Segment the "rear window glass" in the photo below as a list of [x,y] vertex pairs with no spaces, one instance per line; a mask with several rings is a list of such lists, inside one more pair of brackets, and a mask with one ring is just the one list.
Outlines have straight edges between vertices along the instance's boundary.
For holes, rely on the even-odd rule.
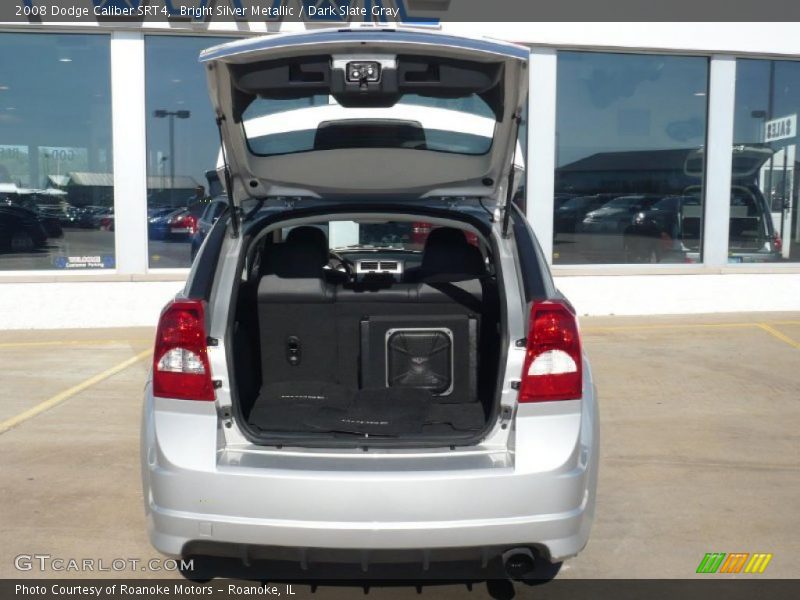
[[243,127],[250,150],[255,155],[266,156],[313,151],[355,148],[397,148],[474,155],[481,155],[490,151],[496,123],[491,108],[477,95],[454,98],[431,98],[413,94],[404,94],[394,106],[386,108],[347,108],[340,106],[331,96],[319,95],[299,99],[281,100],[260,98],[251,103],[243,115]]

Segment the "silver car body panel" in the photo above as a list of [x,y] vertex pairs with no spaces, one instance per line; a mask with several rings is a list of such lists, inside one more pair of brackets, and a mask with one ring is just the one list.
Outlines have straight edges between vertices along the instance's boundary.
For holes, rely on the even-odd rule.
[[598,450],[597,408],[588,362],[582,400],[521,406],[512,427],[513,443],[505,450],[482,445],[468,449],[427,451],[337,451],[229,449],[220,447],[218,435],[220,426],[214,404],[154,398],[147,386],[143,430],[143,471],[146,511],[151,542],[162,553],[178,556],[189,541],[212,541],[251,545],[274,545],[298,548],[365,549],[428,549],[530,545],[543,549],[551,561],[560,561],[578,553],[586,545],[594,513]]
[[599,438],[595,387],[588,362],[584,359],[583,399],[518,405],[514,383],[519,379],[525,352],[512,341],[525,337],[524,306],[512,241],[501,236],[499,223],[493,231],[503,272],[510,346],[502,380],[501,405],[509,410],[510,419],[499,418],[485,438],[474,446],[421,449],[406,448],[344,449],[262,447],[249,442],[230,415],[231,397],[224,338],[230,294],[242,238],[227,238],[223,246],[220,269],[209,305],[209,334],[221,342],[208,350],[214,379],[221,382],[215,403],[153,398],[149,383],[146,389],[142,433],[142,468],[149,533],[153,545],[164,554],[180,555],[187,542],[199,541],[306,548],[370,549],[431,549],[536,546],[555,562],[577,554],[586,544],[594,513]]
[[[372,447],[368,448],[260,446],[246,438],[234,415],[226,341],[232,290],[242,274],[239,268],[244,238],[226,236],[221,247],[206,310],[207,334],[219,342],[207,348],[216,396],[214,403],[153,397],[151,382],[146,384],[141,433],[141,459],[145,509],[151,543],[164,554],[180,556],[189,542],[217,542],[248,546],[372,550],[536,547],[554,563],[576,554],[586,545],[593,518],[598,467],[599,423],[595,388],[589,363],[584,356],[581,400],[517,404],[518,386],[526,351],[518,341],[527,337],[527,311],[517,240],[503,235],[501,219],[495,218],[490,234],[504,311],[505,362],[499,366],[497,416],[481,439],[472,445],[432,447]],[[208,50],[202,58],[219,73],[209,76],[215,108],[223,115],[228,107],[222,89],[227,72],[225,65],[302,52],[323,51],[328,43],[339,55],[358,50],[397,52],[399,43],[456,57],[498,56],[507,61],[507,77],[526,81],[527,50],[512,45],[427,33],[391,32],[347,33],[327,31],[242,41]],[[232,123],[222,124],[239,203],[249,194],[267,196],[300,186],[300,181],[273,181],[267,175],[289,165],[290,157],[251,160]],[[505,149],[489,154],[493,186],[477,185],[486,172],[485,163],[471,171],[476,195],[495,202],[495,217],[500,215],[516,140],[506,122],[497,125]],[[462,180],[454,187],[445,178],[453,176],[440,163],[421,186],[432,192],[471,186]],[[412,192],[406,175],[417,170],[402,168],[403,181],[384,181],[381,188]],[[535,257],[544,275],[547,298],[556,294],[539,252]],[[520,87],[511,101],[516,108],[525,96]],[[463,178],[468,160],[457,167],[455,179]],[[283,226],[300,224],[288,213]],[[378,155],[372,148],[358,157],[362,158]],[[315,196],[321,186],[304,189]],[[294,165],[286,173],[300,173]],[[372,184],[364,180],[358,191]]]

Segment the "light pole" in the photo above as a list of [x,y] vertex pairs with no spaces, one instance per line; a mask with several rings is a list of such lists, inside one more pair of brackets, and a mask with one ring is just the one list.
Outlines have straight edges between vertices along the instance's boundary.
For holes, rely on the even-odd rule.
[[170,174],[170,191],[169,195],[170,201],[170,205],[174,205],[175,171],[174,125],[174,118],[187,119],[191,117],[191,112],[187,110],[170,111],[162,109],[157,109],[152,113],[155,118],[169,118],[169,150]]

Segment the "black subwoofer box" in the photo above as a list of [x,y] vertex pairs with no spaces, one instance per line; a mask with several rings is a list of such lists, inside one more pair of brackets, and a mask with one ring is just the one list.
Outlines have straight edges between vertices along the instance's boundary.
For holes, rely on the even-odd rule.
[[464,315],[432,315],[428,316],[372,316],[361,320],[360,375],[361,388],[410,388],[427,390],[440,402],[471,402],[476,400],[477,366],[477,319]]

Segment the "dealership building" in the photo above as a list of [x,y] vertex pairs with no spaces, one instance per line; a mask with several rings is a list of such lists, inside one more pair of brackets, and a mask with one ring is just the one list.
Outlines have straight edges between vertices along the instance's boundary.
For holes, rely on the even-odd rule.
[[[800,40],[795,23],[466,23],[444,22],[424,25],[447,33],[493,37],[530,47],[530,99],[520,140],[526,164],[525,187],[519,197],[551,265],[557,284],[583,314],[655,314],[800,310],[800,233],[798,123],[800,108]],[[191,261],[191,231],[219,184],[212,179],[220,142],[198,56],[204,48],[243,37],[317,28],[322,24],[284,21],[226,21],[209,18],[160,21],[55,23],[34,19],[0,26],[0,237],[0,329],[153,325],[163,304],[181,288]],[[17,206],[39,214],[49,237],[38,244],[5,206]],[[176,228],[170,221],[176,215],[185,217]]]

